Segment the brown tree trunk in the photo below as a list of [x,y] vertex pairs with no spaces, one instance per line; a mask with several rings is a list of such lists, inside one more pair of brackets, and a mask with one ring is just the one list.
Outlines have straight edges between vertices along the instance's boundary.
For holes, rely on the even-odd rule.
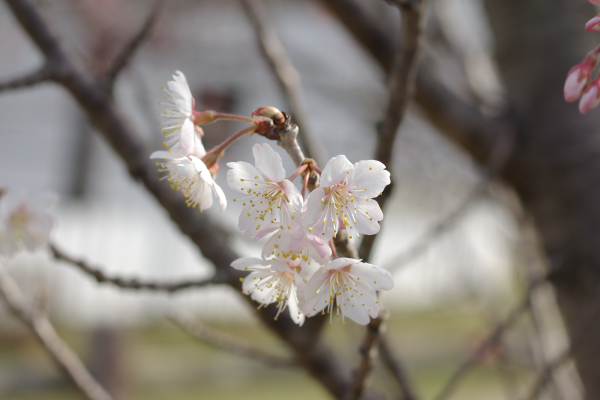
[[594,9],[586,0],[485,0],[488,14],[496,39],[496,53],[503,79],[519,119],[520,131],[511,160],[506,171],[506,178],[516,189],[526,207],[533,216],[552,266],[560,269],[557,277],[552,282],[556,290],[559,305],[571,338],[574,359],[585,389],[587,399],[600,399],[600,311],[600,219],[600,132],[599,110],[595,110],[584,116],[579,115],[576,104],[567,104],[562,97],[564,80],[568,70],[583,59],[585,54],[600,42],[600,35],[586,32],[583,25],[596,14]]

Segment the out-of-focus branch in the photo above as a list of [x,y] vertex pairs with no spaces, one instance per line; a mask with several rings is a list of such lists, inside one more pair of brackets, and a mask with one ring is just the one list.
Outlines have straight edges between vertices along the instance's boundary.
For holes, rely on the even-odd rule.
[[272,355],[261,350],[249,343],[222,332],[217,331],[192,319],[190,316],[182,314],[173,314],[168,317],[171,321],[178,325],[193,337],[203,342],[228,352],[259,361],[271,367],[286,367],[298,365],[295,361]]
[[361,357],[358,367],[354,372],[352,391],[350,397],[351,400],[359,400],[361,397],[365,389],[367,379],[373,367],[373,365],[377,357],[377,352],[383,323],[384,323],[382,314],[384,310],[380,310],[380,315],[376,318],[371,319],[369,323],[366,327],[366,332],[361,345],[359,349],[359,353]]
[[[392,154],[396,136],[406,113],[407,107],[411,98],[414,88],[419,56],[421,51],[421,47],[423,24],[423,11],[428,2],[421,0],[397,4],[401,12],[401,39],[397,42],[401,43],[396,52],[397,59],[391,72],[389,98],[384,118],[378,130],[377,146],[375,158],[390,168],[392,164]],[[377,235],[369,235],[364,237],[359,250],[359,257],[368,261]],[[394,180],[391,184],[386,187],[382,194],[377,200],[382,210],[387,200],[391,194],[394,186]]]
[[19,288],[9,275],[0,267],[0,296],[12,314],[23,322],[32,332],[54,361],[66,375],[73,384],[90,400],[111,400],[112,398],[106,391],[91,375],[76,355],[60,338],[49,321],[43,313],[28,306]]
[[401,361],[395,355],[394,350],[390,347],[388,339],[384,336],[381,336],[379,343],[379,352],[382,363],[391,373],[400,386],[401,395],[400,400],[417,400],[418,398],[413,387],[408,375],[408,373],[405,369]]
[[[513,118],[507,114],[496,117],[486,117],[477,106],[467,103],[452,93],[437,80],[427,66],[423,64],[419,69],[416,81],[415,103],[424,111],[428,120],[438,128],[442,133],[462,147],[477,160],[483,161],[488,158],[499,129],[507,124],[515,125]],[[359,0],[321,0],[332,12],[348,30],[358,43],[363,46],[389,75],[393,70],[394,41],[389,32],[391,28],[382,24],[380,20],[373,18],[365,6]]]
[[138,32],[134,35],[118,55],[109,69],[106,74],[105,83],[107,90],[112,91],[115,82],[120,72],[125,68],[132,58],[136,51],[147,38],[149,35],[156,21],[164,0],[156,0],[148,16]]
[[445,400],[452,394],[462,380],[471,370],[481,358],[491,349],[497,346],[505,332],[513,326],[528,310],[531,304],[530,300],[532,292],[540,285],[548,280],[549,276],[547,275],[532,282],[529,287],[525,296],[521,303],[509,313],[508,317],[497,325],[494,329],[487,337],[467,358],[455,371],[448,380],[438,395],[433,399],[438,400]]
[[323,166],[326,161],[326,153],[310,123],[307,109],[302,92],[300,76],[289,59],[276,33],[265,18],[267,12],[261,0],[241,0],[244,8],[253,26],[259,44],[265,59],[270,67],[286,97],[290,112],[300,129],[299,133],[308,155],[316,161],[318,165]]
[[[95,82],[82,72],[76,69],[72,62],[66,57],[57,40],[37,11],[28,0],[5,0],[21,25],[48,59],[58,64],[60,73],[54,79],[67,90],[79,104],[99,133],[103,136],[125,163],[131,176],[145,185],[149,191],[169,214],[171,218],[199,249],[227,279],[227,283],[235,289],[241,291],[240,277],[242,273],[230,267],[231,263],[239,257],[228,245],[228,234],[220,225],[211,222],[207,216],[187,207],[181,196],[159,181],[156,169],[147,159],[151,151],[145,147],[137,134],[131,129],[118,110],[113,100],[100,81]],[[264,323],[292,348],[296,355],[298,363],[327,389],[335,398],[342,398],[350,385],[349,373],[320,337],[318,328],[312,331],[305,329],[312,324],[318,324],[318,319],[306,322],[303,328],[298,328],[290,318],[281,318],[276,322],[268,312],[273,311],[268,308],[257,313]],[[249,297],[244,296],[246,301],[253,302]]]
[[136,279],[126,279],[118,277],[110,277],[100,270],[89,265],[83,261],[74,259],[52,245],[51,250],[54,256],[58,260],[63,261],[77,268],[86,274],[91,276],[99,283],[108,283],[123,289],[144,290],[157,291],[171,293],[186,289],[203,287],[214,284],[222,284],[227,282],[227,277],[219,273],[222,269],[217,270],[217,274],[210,278],[198,280],[188,280],[180,282],[171,283],[140,281]]
[[35,72],[22,76],[23,77],[14,78],[4,82],[0,82],[0,92],[8,90],[22,88],[32,86],[44,82],[49,81],[52,77],[51,69],[46,65]]

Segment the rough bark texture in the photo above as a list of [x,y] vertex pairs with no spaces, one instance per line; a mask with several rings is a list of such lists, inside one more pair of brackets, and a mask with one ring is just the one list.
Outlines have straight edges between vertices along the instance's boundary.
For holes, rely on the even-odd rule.
[[506,172],[506,179],[515,187],[527,209],[532,213],[552,266],[561,269],[553,283],[557,293],[559,305],[572,339],[579,341],[572,352],[585,388],[587,399],[600,399],[600,320],[589,324],[584,335],[576,331],[581,327],[582,311],[599,296],[600,270],[600,145],[598,109],[585,116],[578,115],[577,104],[567,104],[562,97],[565,76],[570,67],[580,62],[586,53],[600,41],[600,36],[585,31],[584,24],[595,14],[593,6],[583,0],[502,0],[486,0],[485,4],[496,39],[496,53],[503,79],[519,119],[520,131],[512,158]]

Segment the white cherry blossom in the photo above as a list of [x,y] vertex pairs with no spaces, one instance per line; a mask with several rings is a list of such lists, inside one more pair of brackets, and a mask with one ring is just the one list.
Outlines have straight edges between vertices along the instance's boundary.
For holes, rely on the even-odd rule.
[[376,234],[380,228],[378,222],[383,219],[383,214],[377,202],[371,199],[379,195],[390,182],[390,173],[385,170],[385,165],[378,161],[372,160],[360,161],[352,165],[344,155],[340,155],[331,159],[322,171],[320,187],[316,188],[309,196],[307,200],[307,210],[305,215],[304,222],[309,231],[327,241],[335,235],[340,227],[340,221],[349,232],[350,238],[354,237],[361,238],[360,234]]
[[196,135],[193,119],[195,102],[184,74],[179,70],[173,76],[173,80],[168,82],[168,89],[162,89],[170,95],[166,99],[167,103],[163,105],[161,116],[166,117],[165,126],[162,128],[165,141],[162,144],[170,150],[175,150],[187,155],[194,155],[199,158],[202,158],[206,152],[198,135]]
[[0,197],[0,256],[11,257],[22,250],[34,251],[48,246],[50,232],[54,224],[54,218],[48,213],[48,208],[56,202],[56,195],[47,193],[37,196],[27,196],[23,190],[10,190]]
[[258,309],[272,303],[278,303],[278,311],[275,317],[276,321],[281,312],[288,308],[291,318],[296,324],[301,325],[304,323],[305,317],[299,309],[299,302],[297,290],[297,282],[303,283],[303,277],[309,271],[305,271],[296,263],[278,259],[265,260],[257,258],[248,257],[236,260],[231,265],[234,269],[252,271],[243,281],[242,288],[243,294],[249,294],[251,298],[259,303]]
[[320,312],[330,314],[330,323],[334,312],[344,320],[346,316],[359,324],[366,325],[370,319],[378,316],[379,306],[376,290],[390,290],[395,285],[389,272],[376,266],[353,259],[345,258],[339,258],[330,262],[315,272],[305,286],[303,294],[305,298],[300,304],[301,310],[308,318]]
[[242,202],[243,207],[238,226],[247,236],[262,237],[278,228],[287,231],[294,237],[302,237],[301,212],[302,198],[294,184],[285,178],[285,171],[283,167],[281,158],[269,145],[265,144],[255,144],[252,149],[255,159],[255,166],[245,162],[233,162],[226,164],[232,169],[228,171],[227,178],[229,186],[233,189],[247,195],[233,200]]
[[159,171],[168,173],[160,179],[166,179],[171,183],[171,187],[175,190],[181,190],[186,198],[186,202],[190,208],[198,206],[201,212],[211,207],[213,203],[212,194],[216,195],[220,205],[221,212],[226,208],[227,202],[225,195],[222,190],[213,179],[210,172],[202,160],[193,155],[187,155],[183,154],[179,151],[157,151],[152,154],[150,158],[157,158],[164,159],[163,163],[156,162],[160,168]]

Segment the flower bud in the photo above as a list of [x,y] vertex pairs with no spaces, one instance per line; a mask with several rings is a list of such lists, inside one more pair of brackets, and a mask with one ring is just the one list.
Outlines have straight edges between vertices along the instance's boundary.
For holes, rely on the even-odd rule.
[[600,0],[589,0],[589,2],[595,5],[600,5]]
[[600,47],[591,52],[589,52],[581,63],[573,67],[569,72],[566,79],[564,89],[564,97],[567,102],[575,102],[581,95],[590,82],[591,72],[598,62],[598,53]]
[[596,78],[582,94],[579,104],[579,111],[583,114],[600,104],[600,78]]
[[261,107],[251,113],[254,116],[260,116],[264,117],[271,118],[276,125],[283,125],[286,121],[286,114],[281,111],[273,107]]
[[585,26],[585,30],[592,32],[600,32],[600,14],[598,14],[587,22]]

